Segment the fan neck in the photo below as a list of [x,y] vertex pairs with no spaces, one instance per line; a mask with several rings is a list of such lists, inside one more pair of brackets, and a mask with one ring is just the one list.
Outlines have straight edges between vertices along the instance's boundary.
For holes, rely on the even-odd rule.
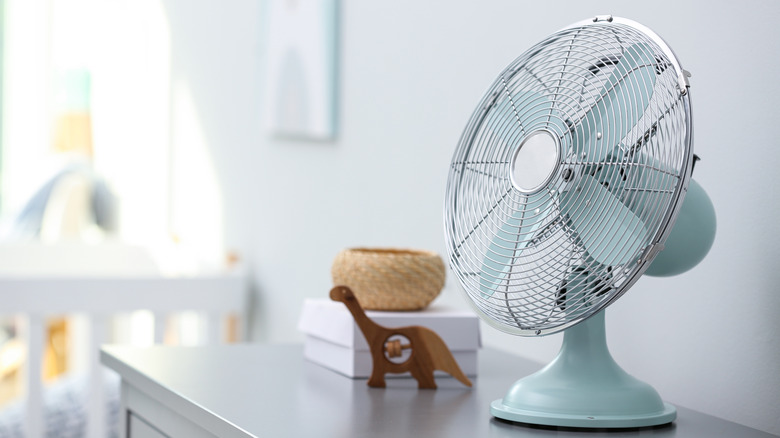
[[564,331],[564,338],[561,350],[561,354],[565,349],[568,355],[573,355],[575,359],[588,360],[592,354],[600,356],[605,353],[609,354],[606,338],[605,321],[605,311],[602,310],[586,320]]
[[[553,370],[557,369],[565,374],[575,369],[579,373],[587,374],[590,379],[614,373],[623,374],[623,371],[611,356],[607,344],[605,326],[605,311],[602,310],[583,322],[565,330],[562,346],[556,358],[546,367]],[[566,373],[562,371],[568,369]]]

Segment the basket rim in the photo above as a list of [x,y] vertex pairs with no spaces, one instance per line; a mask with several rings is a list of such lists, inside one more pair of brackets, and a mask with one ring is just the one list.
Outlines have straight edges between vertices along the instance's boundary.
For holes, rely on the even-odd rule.
[[439,257],[438,253],[432,251],[415,249],[397,248],[367,247],[355,247],[346,249],[343,251],[354,254],[371,255],[376,255],[395,256],[399,257],[406,256],[416,256]]

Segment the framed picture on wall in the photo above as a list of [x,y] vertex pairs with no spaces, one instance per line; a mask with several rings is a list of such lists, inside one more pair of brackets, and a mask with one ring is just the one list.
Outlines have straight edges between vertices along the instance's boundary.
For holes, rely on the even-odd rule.
[[265,18],[267,25],[265,108],[265,116],[268,129],[272,135],[320,140],[334,139],[336,134],[337,42],[337,0],[270,0],[266,3]]

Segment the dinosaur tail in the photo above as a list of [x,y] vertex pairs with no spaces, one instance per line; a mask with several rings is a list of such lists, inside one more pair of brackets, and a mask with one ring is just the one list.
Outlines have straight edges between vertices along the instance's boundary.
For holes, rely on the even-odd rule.
[[421,336],[425,338],[425,342],[427,343],[433,364],[435,369],[444,371],[451,375],[466,386],[471,387],[472,383],[462,371],[457,362],[453,357],[451,352],[442,339],[434,332],[428,329],[425,329],[420,332]]

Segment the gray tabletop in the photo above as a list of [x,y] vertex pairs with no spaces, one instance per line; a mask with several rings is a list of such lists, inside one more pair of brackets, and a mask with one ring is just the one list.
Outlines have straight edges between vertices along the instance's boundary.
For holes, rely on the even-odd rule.
[[158,346],[146,348],[106,346],[101,353],[101,362],[118,372],[127,383],[196,423],[212,428],[214,424],[226,424],[217,435],[226,436],[225,431],[236,429],[235,436],[402,437],[440,437],[448,436],[489,437],[599,436],[601,432],[611,437],[650,435],[661,437],[772,437],[763,432],[678,406],[678,418],[672,425],[638,430],[600,431],[537,427],[506,422],[492,418],[488,410],[490,402],[500,397],[515,380],[537,370],[539,365],[510,354],[487,348],[479,352],[479,377],[474,380],[474,388],[468,388],[451,378],[437,378],[438,390],[418,390],[413,378],[388,379],[388,389],[367,388],[365,379],[350,379],[304,359],[300,345],[273,346],[254,344],[200,347],[174,347]]

